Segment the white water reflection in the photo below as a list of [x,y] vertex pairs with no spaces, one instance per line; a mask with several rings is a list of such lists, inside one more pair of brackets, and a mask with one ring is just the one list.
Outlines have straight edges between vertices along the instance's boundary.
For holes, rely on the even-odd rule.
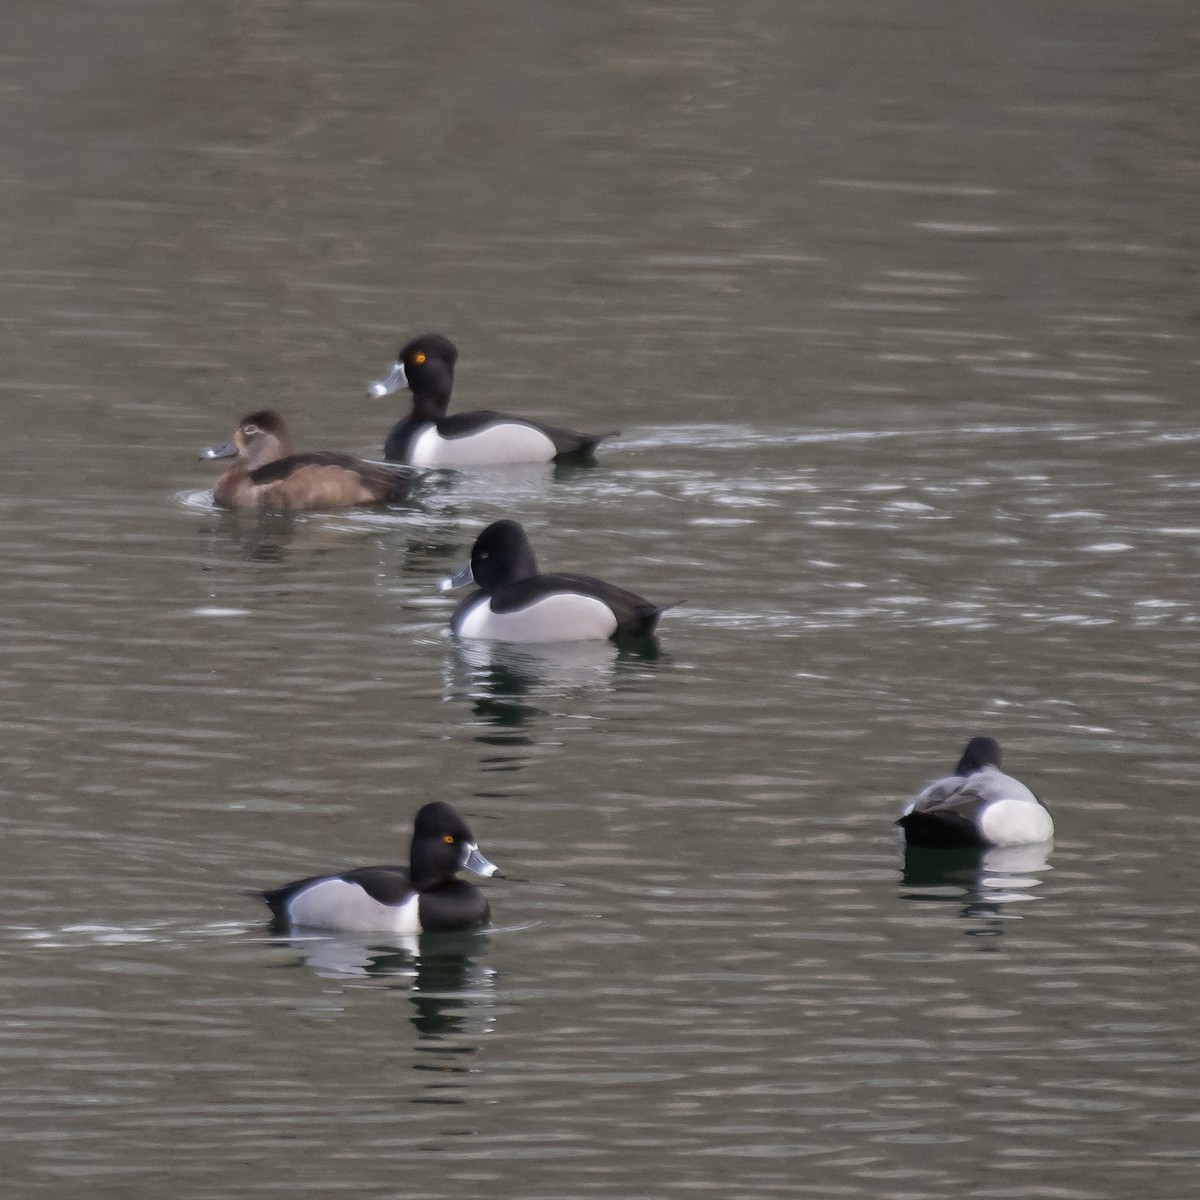
[[612,681],[619,653],[615,643],[604,641],[580,641],[543,644],[518,644],[476,639],[451,638],[445,664],[444,689],[446,698],[496,699],[556,695],[570,690],[608,686]]

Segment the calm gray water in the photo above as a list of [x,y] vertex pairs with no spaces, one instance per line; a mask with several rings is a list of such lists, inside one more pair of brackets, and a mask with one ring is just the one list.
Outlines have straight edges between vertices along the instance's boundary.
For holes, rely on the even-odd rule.
[[[11,1197],[642,1197],[1117,1200],[1190,1196],[1200,1163],[1196,855],[1200,498],[1196,300],[1196,9],[1184,3],[783,2],[456,3],[15,0],[6,7],[0,111],[0,390],[4,417],[0,993],[0,1174]],[[396,407],[363,398],[404,335],[443,329],[461,345],[456,405],[507,408],[621,435],[590,469],[533,467],[430,478],[416,504],[384,512],[255,519],[215,512],[197,451],[265,402],[285,410],[301,445],[377,453]],[[433,796],[458,804],[508,878],[487,883],[496,929],[422,944],[272,936],[244,889],[404,853],[412,812]],[[657,653],[457,646],[444,635],[453,602],[434,586],[496,515],[524,520],[546,566],[587,571],[681,606],[664,618]],[[1056,814],[1051,852],[906,866],[892,836],[897,804],[984,731]]]

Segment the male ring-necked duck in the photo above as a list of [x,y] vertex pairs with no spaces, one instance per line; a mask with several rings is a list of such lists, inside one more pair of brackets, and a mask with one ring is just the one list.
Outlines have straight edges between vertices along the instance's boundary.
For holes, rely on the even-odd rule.
[[404,500],[410,490],[411,480],[386,465],[371,463],[341,453],[322,451],[295,454],[284,419],[275,410],[259,410],[242,419],[231,440],[201,451],[202,459],[237,457],[238,461],[221,476],[214,487],[214,502],[225,507],[286,510],[339,508]]
[[407,387],[412,391],[412,411],[393,427],[386,440],[383,455],[388,460],[429,468],[549,461],[562,456],[589,456],[599,442],[613,433],[587,434],[492,411],[474,411],[447,416],[458,352],[453,343],[441,334],[424,334],[405,343],[387,377],[370,385],[369,394],[377,399]]
[[514,520],[499,520],[485,528],[474,543],[469,562],[457,575],[441,582],[443,589],[461,587],[473,582],[479,587],[461,602],[452,617],[451,630],[461,637],[532,643],[650,636],[666,608],[597,578],[571,573],[539,574],[536,559],[522,526]]
[[357,932],[383,931],[402,934],[458,931],[479,928],[490,920],[490,908],[479,888],[455,876],[464,867],[485,877],[500,874],[499,869],[479,852],[473,834],[460,814],[446,802],[432,802],[422,807],[415,816],[408,868],[394,865],[355,868],[342,873],[305,878],[261,893],[278,923]]
[[972,737],[967,744],[953,774],[930,782],[906,804],[897,823],[903,829],[907,845],[936,848],[992,846],[1010,846],[1047,841],[1054,835],[1053,818],[1030,789],[1001,770],[1001,747],[992,737]]

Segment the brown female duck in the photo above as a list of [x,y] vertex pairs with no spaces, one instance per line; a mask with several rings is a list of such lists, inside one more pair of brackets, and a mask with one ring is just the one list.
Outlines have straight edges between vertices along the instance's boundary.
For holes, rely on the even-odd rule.
[[259,410],[243,418],[230,441],[202,450],[202,459],[237,457],[238,461],[221,475],[214,488],[214,502],[224,507],[287,510],[340,508],[405,500],[410,488],[410,479],[391,468],[330,451],[296,453],[283,418],[274,410]]

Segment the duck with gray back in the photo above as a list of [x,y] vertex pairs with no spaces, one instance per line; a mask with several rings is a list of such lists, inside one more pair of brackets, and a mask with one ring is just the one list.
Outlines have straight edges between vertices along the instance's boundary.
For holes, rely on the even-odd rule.
[[462,587],[474,582],[478,588],[462,601],[452,616],[451,629],[459,637],[526,643],[651,637],[663,612],[674,605],[659,605],[624,589],[589,576],[563,572],[542,574],[522,525],[512,520],[499,520],[484,529],[474,543],[468,564],[455,576],[442,582],[443,589]]
[[237,462],[224,472],[214,487],[214,501],[223,507],[281,510],[333,509],[402,501],[409,495],[411,479],[393,467],[330,451],[295,453],[284,418],[275,410],[259,410],[242,419],[230,440],[201,451],[201,459],[213,460],[236,457]]
[[971,737],[952,775],[932,781],[906,803],[896,824],[903,830],[907,845],[931,848],[994,847],[1046,842],[1053,837],[1054,827],[1049,812],[1029,788],[1001,770],[1001,747],[991,736]]
[[456,346],[442,334],[423,334],[402,346],[388,376],[370,385],[368,395],[378,399],[406,388],[412,392],[412,408],[393,428],[385,441],[384,458],[422,468],[444,468],[545,461],[572,456],[582,459],[592,455],[598,443],[613,433],[588,434],[488,410],[447,415],[458,354]]
[[455,876],[464,867],[486,877],[500,874],[498,868],[480,853],[474,836],[462,816],[447,802],[432,802],[422,807],[415,816],[408,867],[393,865],[359,867],[336,874],[308,877],[260,893],[278,924],[352,932],[382,932],[412,934],[479,929],[490,920],[490,906],[477,887]]

